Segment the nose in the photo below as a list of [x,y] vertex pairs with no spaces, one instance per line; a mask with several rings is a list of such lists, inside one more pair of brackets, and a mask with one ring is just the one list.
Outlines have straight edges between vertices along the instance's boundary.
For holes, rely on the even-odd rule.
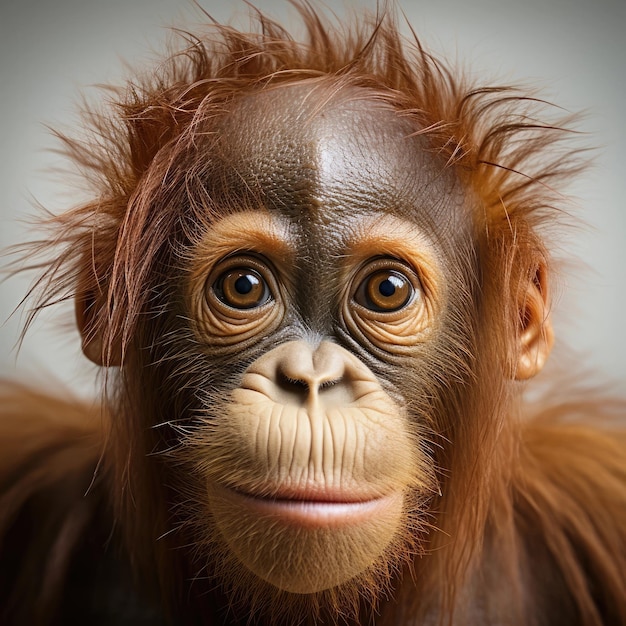
[[325,340],[315,347],[304,341],[294,341],[281,345],[265,355],[249,370],[248,374],[259,374],[266,380],[266,393],[281,404],[302,406],[321,403],[325,406],[334,405],[345,405],[355,400],[354,383],[350,375],[349,354],[339,346]]
[[306,388],[311,391],[327,388],[341,382],[344,375],[345,367],[344,360],[334,344],[325,341],[315,348],[311,348],[306,342],[299,341],[288,344],[287,349],[283,351],[279,359],[277,369],[278,377],[287,384]]

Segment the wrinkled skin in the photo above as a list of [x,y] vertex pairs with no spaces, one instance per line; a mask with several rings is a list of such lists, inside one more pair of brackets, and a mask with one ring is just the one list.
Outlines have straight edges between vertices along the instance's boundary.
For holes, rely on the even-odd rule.
[[[67,153],[95,186],[92,201],[45,220],[51,239],[32,242],[24,265],[41,269],[34,312],[73,296],[84,353],[104,369],[102,403],[95,407],[67,398],[53,398],[39,389],[0,384],[0,621],[4,624],[198,624],[497,626],[590,626],[625,623],[623,531],[626,475],[622,433],[589,426],[584,421],[617,415],[623,404],[559,390],[544,407],[528,407],[518,383],[539,373],[552,347],[549,277],[551,262],[540,230],[556,224],[561,202],[555,183],[580,171],[578,152],[563,150],[559,121],[543,120],[540,102],[508,88],[474,86],[433,58],[417,41],[409,54],[392,18],[366,18],[347,30],[330,28],[309,4],[296,2],[309,36],[302,45],[260,14],[256,34],[217,25],[208,38],[183,35],[189,47],[166,60],[157,73],[132,81],[109,115],[85,111],[92,135],[85,142],[64,138]],[[38,266],[37,253],[54,255]]]
[[[437,450],[450,435],[445,426],[468,397],[479,353],[475,291],[478,273],[470,204],[454,172],[433,151],[414,120],[399,114],[384,98],[365,89],[313,82],[268,89],[235,99],[224,114],[210,119],[187,150],[195,168],[185,175],[185,189],[202,190],[188,200],[207,208],[200,224],[189,222],[185,227],[192,240],[178,275],[152,305],[174,314],[154,316],[138,338],[138,363],[126,368],[140,405],[137,410],[160,429],[169,424],[189,424],[149,446],[176,458],[174,476],[160,480],[179,485],[174,511],[192,531],[184,541],[197,545],[187,576],[206,572],[249,604],[268,608],[273,619],[293,620],[306,605],[313,617],[326,610],[333,621],[337,610],[355,614],[361,598],[374,606],[382,591],[427,548],[436,498],[440,495]],[[543,284],[536,280],[523,297],[525,330],[519,352],[525,378],[541,368],[550,347]],[[102,337],[83,333],[85,352],[100,363]],[[500,376],[505,365],[489,357],[483,377]],[[152,399],[140,390],[164,385],[173,391]]]
[[[293,86],[245,97],[219,125],[218,140],[210,145],[206,177],[215,197],[228,196],[228,213],[203,233],[194,251],[188,294],[197,345],[223,373],[243,351],[249,363],[237,388],[231,389],[226,403],[208,399],[197,454],[207,482],[208,504],[224,542],[247,568],[279,589],[307,595],[394,569],[417,549],[408,528],[422,525],[423,507],[437,490],[432,459],[420,432],[426,427],[409,414],[401,388],[428,389],[425,358],[442,339],[450,306],[447,268],[456,262],[454,249],[467,244],[469,227],[463,224],[463,199],[450,172],[432,157],[410,123],[365,92],[351,89],[332,97],[325,89]],[[256,283],[247,293],[237,293],[237,279]],[[381,284],[389,290],[389,275],[396,281],[392,295],[381,294]]]

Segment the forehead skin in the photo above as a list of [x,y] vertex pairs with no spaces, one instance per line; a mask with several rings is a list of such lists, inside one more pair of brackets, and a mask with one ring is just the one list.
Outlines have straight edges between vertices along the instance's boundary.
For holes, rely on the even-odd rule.
[[[454,234],[466,220],[463,214],[463,197],[453,172],[428,148],[426,138],[414,135],[419,130],[411,120],[399,114],[372,92],[356,87],[334,89],[327,84],[312,85],[304,83],[281,87],[253,94],[236,101],[228,115],[223,118],[218,129],[217,159],[224,169],[217,178],[226,181],[230,191],[237,188],[249,190],[268,208],[303,224],[315,223],[317,232],[327,226],[340,224],[344,227],[368,215],[385,212],[410,220],[435,240],[454,238]],[[328,231],[323,237],[333,237]]]
[[[330,322],[328,312],[333,286],[338,284],[338,261],[345,258],[356,243],[367,238],[378,217],[389,215],[409,223],[431,246],[438,264],[448,278],[454,277],[453,267],[458,261],[458,254],[470,241],[471,222],[466,216],[464,198],[453,169],[444,166],[410,118],[401,115],[371,91],[354,87],[338,89],[323,83],[315,85],[302,83],[259,92],[236,100],[214,130],[206,181],[218,203],[221,196],[229,209],[253,210],[260,205],[284,225],[296,263],[292,271],[298,289],[297,306],[310,328],[327,333]],[[373,245],[371,255],[381,254]]]

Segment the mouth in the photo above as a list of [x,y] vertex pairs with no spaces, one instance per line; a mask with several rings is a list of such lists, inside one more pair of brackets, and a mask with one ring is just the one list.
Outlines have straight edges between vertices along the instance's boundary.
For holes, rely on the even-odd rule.
[[401,493],[392,493],[388,495],[357,499],[338,493],[305,493],[267,497],[255,495],[229,488],[219,487],[219,495],[233,504],[259,516],[301,528],[316,529],[358,525],[377,517],[383,516],[391,509],[397,508],[402,497]]

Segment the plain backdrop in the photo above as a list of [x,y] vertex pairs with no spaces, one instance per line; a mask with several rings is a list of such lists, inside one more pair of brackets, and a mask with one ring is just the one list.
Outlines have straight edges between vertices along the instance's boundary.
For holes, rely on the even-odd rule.
[[[425,45],[437,55],[469,69],[481,83],[522,83],[540,89],[541,96],[572,112],[587,112],[578,128],[585,133],[581,143],[597,147],[594,166],[566,189],[577,201],[567,207],[579,222],[559,242],[555,255],[568,261],[558,281],[556,309],[557,355],[565,344],[576,349],[567,355],[567,367],[596,370],[623,385],[626,380],[626,339],[624,313],[626,301],[626,173],[625,169],[626,129],[624,118],[626,95],[626,0],[406,0],[399,5]],[[25,0],[0,6],[0,248],[32,237],[32,228],[22,220],[34,214],[34,201],[56,211],[77,203],[85,197],[58,171],[59,157],[51,150],[58,146],[47,126],[71,131],[77,120],[77,103],[81,92],[91,101],[103,96],[93,85],[121,82],[127,71],[123,62],[142,69],[150,64],[167,36],[167,26],[176,25],[191,29],[203,19],[198,9],[185,0]],[[19,351],[15,348],[23,318],[23,309],[11,314],[28,287],[29,279],[21,276],[0,283],[0,374],[40,379],[50,377],[88,393],[95,368],[81,355],[71,305],[61,305],[41,316]],[[198,3],[219,21],[233,20],[238,25],[248,26],[246,3],[202,0]],[[298,23],[295,10],[285,1],[258,0],[256,5],[286,25]],[[336,13],[375,7],[375,1],[329,4]]]

